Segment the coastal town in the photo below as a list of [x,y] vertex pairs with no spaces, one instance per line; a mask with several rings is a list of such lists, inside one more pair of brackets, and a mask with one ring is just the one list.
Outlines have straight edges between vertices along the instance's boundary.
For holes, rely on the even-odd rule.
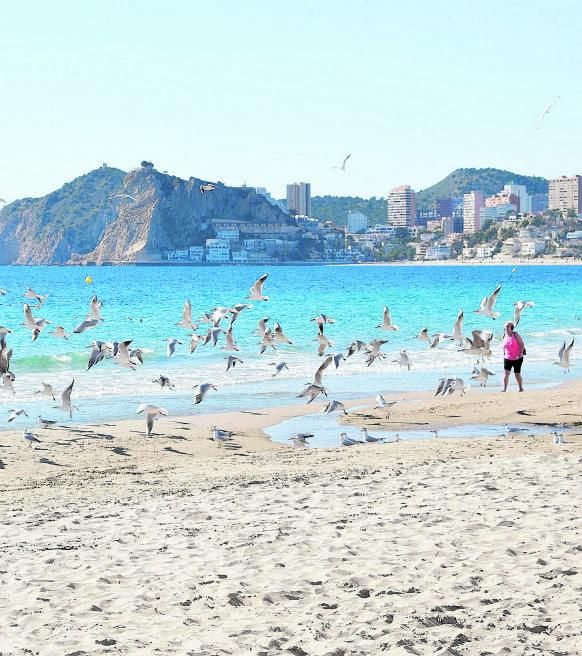
[[170,262],[222,264],[271,263],[302,261],[314,263],[359,263],[391,261],[481,261],[498,262],[517,260],[571,259],[580,257],[582,250],[582,176],[575,176],[550,179],[548,193],[529,194],[526,186],[508,182],[498,193],[488,196],[477,190],[455,197],[438,198],[431,209],[417,209],[414,190],[408,185],[397,186],[388,193],[386,222],[371,225],[365,213],[355,210],[336,220],[320,220],[312,210],[311,184],[303,182],[287,185],[287,199],[277,201],[263,188],[255,188],[255,192],[284,211],[291,220],[279,223],[259,224],[233,219],[216,219],[211,222],[216,236],[205,240],[205,244],[167,251],[162,257]]

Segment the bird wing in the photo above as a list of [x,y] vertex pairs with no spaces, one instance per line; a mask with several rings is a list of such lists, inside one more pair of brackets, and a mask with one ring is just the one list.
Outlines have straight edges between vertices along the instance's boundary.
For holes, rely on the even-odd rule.
[[71,400],[71,394],[73,389],[74,383],[74,378],[73,380],[69,386],[62,392],[61,397],[64,406],[65,405],[70,404]]

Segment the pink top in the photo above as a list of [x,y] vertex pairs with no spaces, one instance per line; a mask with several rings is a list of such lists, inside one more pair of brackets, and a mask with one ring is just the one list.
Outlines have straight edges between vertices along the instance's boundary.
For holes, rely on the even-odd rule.
[[521,352],[521,348],[516,338],[515,333],[511,336],[505,335],[503,342],[504,357],[509,360],[515,360],[519,359]]

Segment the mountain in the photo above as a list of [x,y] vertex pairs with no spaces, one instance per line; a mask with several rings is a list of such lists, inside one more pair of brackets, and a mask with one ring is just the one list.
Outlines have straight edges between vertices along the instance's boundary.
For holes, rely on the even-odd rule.
[[417,209],[431,209],[435,204],[437,198],[452,197],[457,197],[474,190],[482,191],[487,197],[502,190],[504,185],[509,183],[525,185],[529,194],[548,193],[548,181],[542,177],[521,175],[508,171],[492,168],[477,169],[473,168],[461,168],[455,170],[442,180],[428,188],[421,191],[416,194]]
[[345,225],[347,222],[347,216],[349,211],[356,211],[364,213],[368,218],[368,224],[372,225],[380,223],[385,224],[387,219],[387,202],[385,198],[378,198],[374,197],[367,199],[356,197],[318,196],[311,198],[312,212],[313,216],[322,221],[330,220],[339,225]]
[[[126,173],[118,169],[103,167],[78,178],[42,198],[15,201],[0,210],[0,264],[49,264],[85,261],[140,261],[158,259],[161,251],[203,244],[206,238],[215,236],[212,219],[234,219],[249,223],[294,225],[295,221],[250,188],[218,185],[216,190],[202,193],[199,186],[207,181],[192,177],[186,180],[157,171],[150,162],[143,161],[141,167]],[[115,194],[125,194],[115,198],[110,197]]]

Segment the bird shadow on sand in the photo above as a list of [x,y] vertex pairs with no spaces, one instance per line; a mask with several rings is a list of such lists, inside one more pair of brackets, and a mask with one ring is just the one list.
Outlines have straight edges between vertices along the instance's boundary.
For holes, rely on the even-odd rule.
[[0,470],[5,469],[6,465],[6,463],[0,459]]
[[116,447],[110,449],[110,450],[117,455],[124,456],[128,456],[130,455],[127,449],[123,447]]
[[193,454],[181,451],[170,446],[166,447],[165,446],[163,450],[168,452],[180,455],[193,456]]
[[184,426],[191,426],[191,423],[189,422],[175,421],[172,423],[177,424]]
[[41,457],[39,460],[40,463],[54,466],[63,467],[68,467],[68,465],[64,465],[56,462],[50,459],[45,457]]
[[249,414],[257,416],[264,416],[266,413],[251,411],[240,411],[241,414]]
[[10,448],[10,445],[8,445],[0,444],[0,448]]

